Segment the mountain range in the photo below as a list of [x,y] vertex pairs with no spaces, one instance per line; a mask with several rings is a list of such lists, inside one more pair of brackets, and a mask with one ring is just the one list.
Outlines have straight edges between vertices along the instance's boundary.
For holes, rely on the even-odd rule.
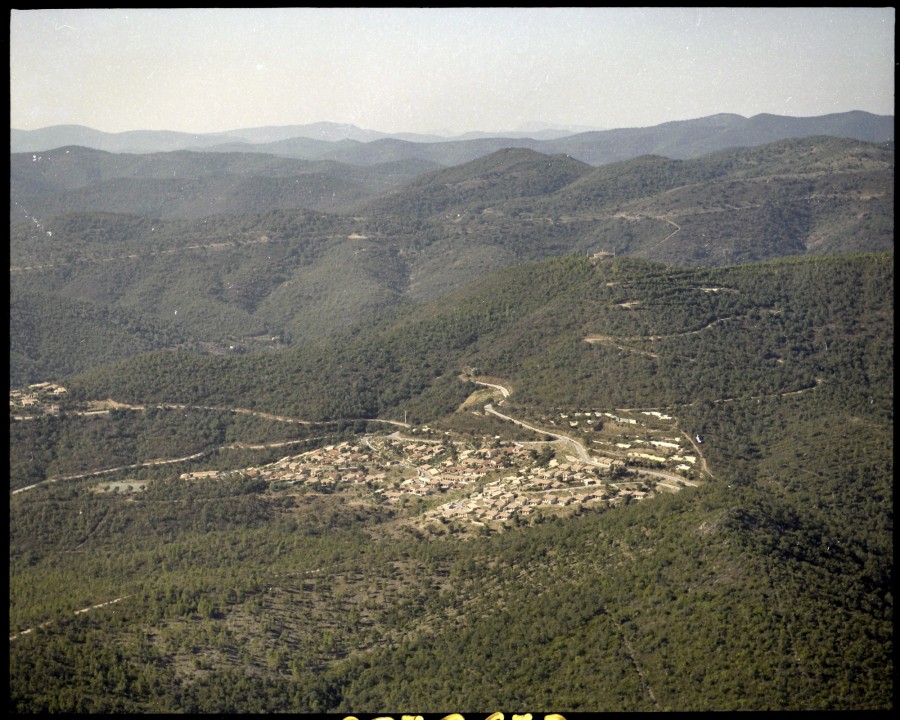
[[120,146],[90,147],[90,133],[44,134],[51,146],[10,152],[10,709],[16,712],[185,713],[427,713],[519,711],[888,710],[893,706],[893,119],[850,113],[819,118],[723,115],[641,129],[581,133],[553,139],[373,137],[350,127],[263,128],[216,136],[142,133],[93,139]]
[[[73,302],[130,317],[129,326],[167,328],[155,339],[111,344],[120,350],[166,346],[175,337],[243,352],[259,347],[258,337],[278,337],[280,342],[314,342],[343,332],[365,318],[401,305],[436,299],[478,277],[521,262],[565,254],[635,256],[678,265],[717,266],[768,260],[790,255],[883,251],[893,248],[893,146],[820,136],[678,160],[653,155],[596,167],[563,155],[548,156],[525,148],[509,148],[455,167],[428,171],[419,164],[362,167],[261,155],[179,152],[142,155],[116,154],[76,147],[11,156],[10,280],[16,307],[29,317],[27,332],[12,334],[12,379],[37,382],[62,369],[34,356]],[[71,349],[63,353],[68,371],[85,367]],[[57,311],[27,309],[28,303],[65,305]]]
[[567,154],[588,164],[597,165],[653,153],[673,158],[695,157],[731,147],[751,147],[783,139],[825,135],[875,142],[893,141],[894,118],[856,111],[813,117],[793,117],[762,114],[747,118],[734,114],[720,114],[692,120],[669,122],[645,128],[627,128],[564,134],[560,137],[545,137],[548,131],[500,133],[492,137],[477,132],[458,138],[439,138],[427,135],[387,134],[338,123],[320,123],[296,126],[253,128],[222,133],[194,134],[165,131],[139,131],[107,133],[76,125],[58,126],[28,131],[12,129],[10,146],[13,153],[42,152],[66,146],[77,145],[117,153],[147,153],[186,150],[265,153],[310,160],[333,160],[354,164],[372,164],[417,158],[445,165],[457,165],[512,145],[548,154]]

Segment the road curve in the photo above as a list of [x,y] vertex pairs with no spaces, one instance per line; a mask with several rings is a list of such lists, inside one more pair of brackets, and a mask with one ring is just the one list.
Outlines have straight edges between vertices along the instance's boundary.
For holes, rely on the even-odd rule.
[[484,386],[493,388],[499,390],[505,400],[507,398],[510,396],[510,391],[505,387],[499,384],[495,384],[474,380],[472,380],[473,383]]
[[[577,453],[582,462],[594,466],[602,465],[593,459],[582,444],[569,436],[531,425],[507,415],[501,413],[494,409],[492,403],[484,406],[485,411],[503,419],[535,432],[548,435],[571,446]],[[687,485],[696,486],[693,482],[688,481],[680,475],[663,471],[631,467],[630,471],[640,475],[647,475],[669,480]],[[709,471],[705,467],[705,461],[697,450],[698,454],[701,458],[705,470],[709,475]]]
[[593,465],[600,465],[592,459],[583,445],[569,436],[564,435],[531,425],[507,415],[501,413],[494,409],[492,404],[488,404],[483,407],[485,411],[503,419],[538,433],[546,434],[572,446],[575,451],[583,462]]

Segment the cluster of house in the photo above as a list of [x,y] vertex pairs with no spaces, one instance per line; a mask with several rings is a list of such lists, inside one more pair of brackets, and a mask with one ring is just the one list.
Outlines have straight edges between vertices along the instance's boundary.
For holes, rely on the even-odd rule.
[[[51,414],[58,414],[60,409],[57,401],[68,393],[67,389],[60,385],[48,382],[29,385],[27,390],[10,390],[9,395],[10,412],[26,411]],[[24,416],[13,415],[14,420],[28,419]]]
[[528,516],[540,508],[560,508],[578,504],[590,504],[604,501],[613,504],[621,502],[626,493],[634,499],[642,499],[647,493],[634,487],[634,482],[617,483],[602,479],[598,471],[623,466],[622,462],[606,458],[598,458],[594,466],[577,462],[561,463],[554,459],[545,467],[534,466],[486,484],[479,490],[462,499],[446,503],[430,511],[428,517],[450,519],[464,517],[476,522],[503,521]]
[[[675,437],[664,437],[652,440],[630,437],[619,442],[615,442],[599,439],[591,440],[604,450],[624,459],[635,461],[649,461],[679,472],[689,472],[696,463],[696,455],[682,453],[682,439]],[[551,425],[566,424],[573,430],[589,430],[595,427],[598,421],[612,421],[620,425],[634,427],[635,431],[644,424],[636,418],[617,415],[609,412],[587,411],[583,412],[559,413],[557,418],[548,419]],[[658,421],[673,421],[673,417],[658,411],[640,411],[636,414],[648,416]]]
[[609,442],[595,439],[594,443],[602,447],[613,448],[630,461],[641,460],[650,461],[660,466],[682,472],[689,472],[696,463],[696,455],[683,453],[681,444],[677,438],[668,438],[659,440],[630,439],[624,442]]
[[273,482],[326,486],[333,485],[365,485],[388,502],[396,502],[404,496],[426,496],[463,488],[490,474],[509,467],[520,457],[527,457],[527,451],[519,447],[487,448],[457,450],[452,444],[398,439],[379,439],[377,445],[363,446],[346,442],[283,458],[266,466],[249,468],[244,471],[245,476],[257,477]]
[[[469,494],[445,503],[426,511],[425,518],[463,518],[476,522],[505,521],[517,515],[526,516],[543,507],[564,507],[578,503],[620,502],[626,494],[637,500],[648,493],[637,488],[635,480],[619,483],[610,482],[609,472],[624,465],[623,461],[598,457],[593,465],[551,459],[546,467],[536,465],[528,449],[519,443],[462,450],[452,443],[391,438],[365,439],[363,444],[345,442],[286,457],[268,465],[244,469],[243,475],[277,483],[346,488],[360,485],[389,504],[399,503],[405,497],[439,497],[451,491],[470,490]],[[182,474],[184,479],[216,476],[216,470]]]
[[[570,413],[559,413],[559,419],[567,421],[570,427],[575,428],[584,423],[586,424],[595,423],[599,420],[610,419],[618,423],[629,425],[638,425],[638,420],[634,418],[619,416],[609,412],[593,411],[577,411]],[[670,421],[674,419],[673,417],[657,411],[639,411],[640,414],[653,417],[659,420],[665,420]],[[550,419],[551,424],[556,424],[555,419]]]

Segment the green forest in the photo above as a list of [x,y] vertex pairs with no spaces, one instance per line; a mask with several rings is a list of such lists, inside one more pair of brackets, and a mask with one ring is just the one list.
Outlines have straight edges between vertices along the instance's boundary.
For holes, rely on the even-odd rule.
[[[298,138],[265,147],[319,153],[314,160],[240,151],[116,153],[74,147],[11,155],[10,238],[9,710],[14,713],[295,713],[388,714],[749,711],[893,710],[893,144],[817,135],[699,154],[703,138],[685,125],[682,136],[635,137],[591,166],[600,149],[565,142],[510,146],[496,139],[443,143],[337,143]],[[637,146],[672,150],[667,156],[626,152]]]
[[[38,487],[11,495],[10,523],[10,685],[10,708],[17,712],[378,712],[390,707],[425,712],[494,707],[616,711],[883,709],[892,708],[892,417],[893,259],[891,253],[793,259],[715,269],[673,267],[642,260],[569,257],[526,263],[478,281],[438,302],[406,309],[355,330],[342,343],[228,357],[159,350],[66,378],[59,413],[11,423],[11,488]],[[383,505],[312,485],[293,492],[239,471],[276,460],[285,451],[240,449],[234,443],[297,441],[303,449],[392,432],[366,420],[385,418],[439,426],[476,441],[485,430],[461,404],[475,389],[463,372],[497,379],[513,389],[503,408],[522,417],[585,408],[651,408],[676,417],[678,428],[704,437],[701,449],[711,471],[707,483],[615,507],[580,508],[568,516],[545,514],[465,531],[455,524],[417,525],[423,504]],[[99,490],[97,477],[43,482],[68,475],[194,454],[202,456],[175,465],[125,470],[101,478],[143,485],[141,492]],[[77,414],[98,399],[160,407],[88,417]],[[183,472],[223,470],[217,478],[181,480]],[[309,426],[268,419],[265,413],[309,420]]]
[[[458,166],[406,175],[385,166],[382,174],[397,184],[389,189],[377,180],[378,168],[366,168],[372,191],[338,207],[309,206],[302,190],[289,202],[269,206],[271,174],[308,183],[305,168],[274,157],[253,160],[210,153],[164,153],[147,158],[57,150],[40,157],[13,155],[10,236],[11,332],[10,387],[50,380],[152,350],[184,349],[194,354],[244,354],[332,341],[390,314],[441,298],[484,276],[528,262],[568,255],[627,257],[689,267],[726,267],[800,256],[893,251],[893,145],[818,136],[680,160],[649,155],[596,168],[568,157],[512,147]],[[161,216],[151,187],[139,187],[175,171],[182,184],[197,177],[197,203],[207,209],[201,216]],[[132,172],[136,198],[148,198],[148,205],[96,206],[87,201],[53,204],[60,191],[92,194],[103,200],[124,183],[112,173]],[[202,200],[230,196],[239,180],[246,206]],[[335,166],[330,171],[342,179],[348,168]],[[262,182],[258,189],[245,185],[254,177]]]

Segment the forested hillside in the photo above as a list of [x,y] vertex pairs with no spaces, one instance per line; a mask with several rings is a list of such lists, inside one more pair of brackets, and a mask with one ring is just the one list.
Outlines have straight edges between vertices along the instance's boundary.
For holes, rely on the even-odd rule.
[[[118,361],[16,396],[18,420],[11,419],[10,704],[15,711],[146,712],[439,712],[462,708],[537,708],[548,711],[887,710],[893,706],[892,558],[893,253],[788,258],[766,263],[690,269],[630,257],[566,257],[530,261],[478,278],[426,305],[400,307],[349,329],[340,340],[259,353],[214,356],[161,350]],[[446,503],[464,503],[466,489],[413,493],[417,478],[524,442],[518,466],[497,465],[477,487],[517,488],[541,466],[577,469],[572,449],[579,442],[594,457],[628,458],[596,474],[604,501],[544,505],[531,514],[434,516]],[[342,473],[362,481],[284,480],[309,456],[340,452],[350,458]],[[676,444],[685,463],[678,483],[653,485],[653,473],[669,474],[651,455]],[[396,454],[403,437],[420,454],[435,446],[433,466]],[[393,454],[383,473],[365,475],[364,463],[378,450]],[[573,483],[549,492],[575,494]]]
[[11,384],[51,380],[57,374],[91,368],[90,355],[54,340],[61,317],[47,303],[69,303],[119,317],[133,329],[152,323],[160,331],[131,330],[128,341],[102,331],[90,334],[100,362],[145,350],[179,346],[219,353],[239,353],[338,338],[360,322],[409,305],[442,297],[480,276],[527,261],[569,254],[626,256],[708,267],[743,264],[796,255],[883,251],[893,249],[893,146],[818,136],[680,161],[651,156],[595,168],[563,155],[548,156],[525,149],[506,149],[461,166],[425,173],[398,186],[401,179],[424,168],[345,168],[264,156],[175,153],[146,156],[111,155],[72,147],[37,156],[12,156],[10,271],[14,326],[25,328],[26,338],[15,337]]
[[[477,365],[486,374],[510,379],[518,396],[545,404],[573,405],[595,402],[618,405],[668,405],[798,390],[815,386],[822,372],[841,378],[855,371],[853,406],[873,405],[885,413],[891,398],[866,387],[883,388],[889,380],[865,352],[885,353],[892,343],[890,306],[884,304],[892,295],[892,255],[865,255],[845,258],[821,258],[710,270],[668,269],[661,265],[629,260],[569,258],[520,265],[480,281],[446,298],[353,333],[348,339],[332,346],[295,348],[281,353],[246,357],[203,358],[189,353],[152,353],[81,376],[70,383],[75,393],[134,402],[142,400],[196,402],[208,399],[319,420],[337,417],[396,416],[403,403],[444,373],[456,373],[465,365]],[[838,324],[826,319],[831,306],[852,318]],[[427,421],[443,414],[445,407],[435,407],[417,419]],[[617,383],[607,382],[607,372],[615,372]]]
[[42,152],[76,144],[115,153],[152,153],[182,150],[261,153],[311,160],[329,159],[356,165],[411,159],[426,160],[447,166],[462,164],[510,146],[528,148],[546,154],[568,154],[584,162],[596,165],[625,160],[646,154],[659,154],[675,158],[697,157],[731,147],[752,147],[785,139],[823,135],[872,142],[894,141],[894,116],[880,116],[858,110],[815,117],[797,117],[762,114],[748,118],[728,113],[643,127],[574,133],[554,132],[557,137],[545,138],[545,133],[504,133],[497,135],[470,133],[465,136],[446,138],[408,133],[389,134],[336,123],[317,123],[306,126],[247,128],[224,133],[194,134],[160,131],[105,133],[81,126],[58,126],[29,131],[11,129],[11,152]]
[[415,160],[360,166],[328,161],[305,161],[257,153],[207,153],[185,151],[147,154],[116,154],[75,146],[39,153],[11,154],[11,213],[14,221],[31,212],[46,218],[71,212],[123,213],[162,219],[192,219],[221,214],[236,215],[279,209],[333,210],[381,194],[423,173],[439,168],[439,164]]

